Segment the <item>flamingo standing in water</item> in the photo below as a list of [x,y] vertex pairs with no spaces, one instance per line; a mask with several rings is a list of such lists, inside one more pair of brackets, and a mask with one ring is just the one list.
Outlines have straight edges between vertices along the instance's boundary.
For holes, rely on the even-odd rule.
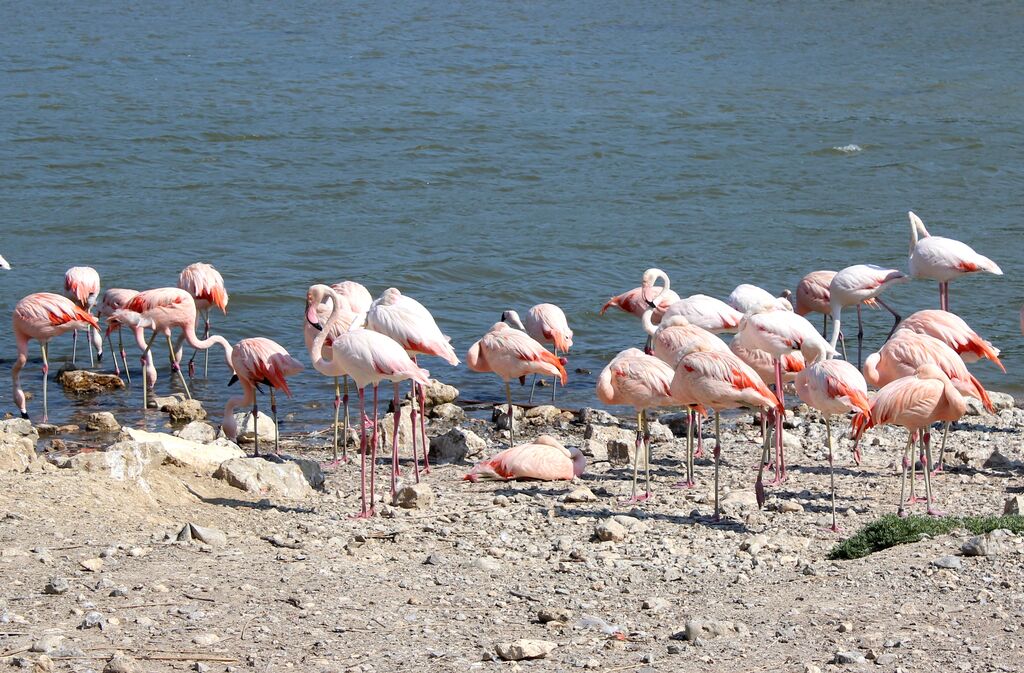
[[[724,409],[747,407],[762,410],[775,409],[778,416],[783,410],[782,403],[778,397],[771,392],[752,369],[731,352],[697,350],[683,357],[676,366],[671,384],[671,393],[674,398],[692,407],[707,407],[715,410],[715,427],[716,441],[714,449],[715,467],[715,519],[720,518],[719,489],[719,475],[721,450],[720,427],[720,412]],[[762,475],[764,461],[762,457],[759,461],[759,470],[755,488],[759,505],[764,503]]]
[[[532,307],[527,312],[525,322],[525,331],[538,342],[544,344],[551,344],[554,353],[557,358],[560,351],[567,353],[573,344],[573,333],[568,325],[566,317],[562,309],[555,305],[543,302]],[[557,388],[557,377],[552,384],[552,404],[555,400],[555,392]],[[535,375],[529,401],[532,402],[537,379]]]
[[[853,419],[854,434],[858,440],[865,430],[874,426],[886,424],[900,425],[908,429],[908,440],[903,453],[903,465],[898,513],[901,517],[907,515],[904,498],[908,465],[913,464],[913,444],[915,436],[919,436],[926,455],[927,464],[931,462],[930,443],[926,431],[935,422],[949,423],[958,420],[966,412],[966,401],[939,367],[933,364],[922,364],[913,375],[900,378],[884,386],[873,398],[870,413],[860,412]],[[927,468],[924,472],[928,515],[939,515],[943,513],[933,508],[930,472]],[[911,474],[911,503],[916,502],[914,495],[914,478]]]
[[858,321],[858,368],[861,368],[863,332],[861,310],[861,304],[877,303],[894,315],[894,323],[887,338],[891,337],[901,319],[898,313],[884,302],[879,295],[887,287],[907,279],[906,275],[895,269],[887,269],[876,265],[860,264],[845,268],[836,274],[831,281],[829,290],[830,298],[830,314],[833,320],[833,330],[830,345],[834,350],[838,342],[841,326],[841,312],[844,307],[856,306]]
[[[98,273],[93,267],[72,267],[66,271],[64,281],[66,293],[74,301],[87,312],[91,312],[99,297],[100,289],[100,278]],[[102,338],[98,330],[94,330],[87,328],[90,347],[90,366],[94,366],[93,349],[95,348],[98,360],[102,361]],[[72,365],[76,363],[78,334],[77,328],[73,333],[73,344]]]
[[[670,282],[666,273],[659,268],[650,268],[643,273],[641,286],[611,298],[602,307],[599,314],[603,315],[609,308],[614,307],[618,308],[637,317],[642,317],[643,313],[650,307],[650,303],[656,300],[658,305],[666,307],[680,299],[679,295],[670,289]],[[656,284],[658,280],[663,280],[663,286],[659,287]]]
[[225,435],[234,441],[238,436],[237,422],[234,416],[234,409],[240,405],[252,405],[254,444],[254,455],[259,457],[258,405],[255,393],[261,383],[270,387],[271,409],[275,426],[274,453],[279,455],[279,434],[275,390],[279,389],[291,398],[286,378],[302,371],[304,366],[277,343],[267,338],[257,337],[240,340],[231,350],[230,361],[235,373],[231,382],[237,379],[243,390],[243,396],[230,398],[225,406],[222,425]]
[[514,445],[514,409],[512,405],[510,380],[518,378],[523,382],[528,374],[558,376],[563,386],[567,383],[567,374],[560,360],[529,335],[513,328],[503,322],[498,322],[478,341],[472,345],[467,354],[467,365],[473,372],[493,372],[505,381],[510,438],[510,447]]
[[836,496],[833,454],[833,442],[831,430],[831,416],[857,410],[870,416],[870,406],[867,396],[867,385],[863,375],[851,364],[843,360],[830,359],[816,361],[798,373],[796,377],[796,387],[799,398],[805,403],[821,412],[825,420],[830,477],[832,520],[832,531],[839,532],[836,518]]
[[826,338],[827,321],[831,313],[830,302],[830,284],[837,272],[829,270],[817,270],[809,273],[802,278],[796,287],[794,309],[797,314],[803,316],[813,312],[823,314],[822,336]]
[[13,312],[12,325],[18,354],[11,371],[13,399],[23,418],[28,418],[25,395],[20,385],[20,373],[27,360],[29,340],[35,339],[39,341],[43,362],[43,423],[48,420],[47,388],[48,366],[48,342],[55,337],[77,329],[98,328],[99,324],[95,317],[67,298],[56,294],[44,293],[29,294],[17,303]]
[[[120,370],[117,357],[119,351],[124,366],[126,376],[130,384],[131,379],[122,337],[121,324],[115,320],[110,320],[114,312],[125,307],[139,292],[135,290],[120,288],[109,288],[103,294],[98,306],[98,318],[107,321],[106,335],[115,366],[115,373],[120,376]],[[111,338],[111,333],[115,328],[118,332],[119,342],[119,350],[114,349]]]
[[[670,388],[674,372],[672,367],[656,357],[644,353],[638,349],[632,348],[620,352],[603,370],[597,380],[596,391],[598,399],[606,404],[633,406],[637,415],[637,422],[631,502],[640,502],[648,499],[651,495],[650,478],[650,436],[646,409],[654,407],[674,406],[676,402],[672,396]],[[637,478],[641,454],[644,459],[646,480],[644,495],[637,497]]]
[[938,281],[940,292],[940,309],[949,311],[949,282],[963,275],[978,272],[987,272],[996,275],[1004,274],[997,263],[973,250],[969,245],[954,239],[930,235],[921,219],[914,212],[908,211],[911,227],[911,240],[909,261],[911,277]]
[[586,466],[586,458],[577,447],[567,448],[550,435],[542,435],[533,442],[511,447],[476,465],[462,479],[473,482],[483,479],[503,480],[528,479],[547,481],[566,480],[570,481],[582,474]]
[[[180,366],[180,361],[171,338],[171,329],[180,328],[187,343],[195,349],[206,349],[218,344],[224,348],[226,362],[231,368],[231,345],[226,339],[218,335],[212,335],[200,341],[195,333],[197,313],[196,303],[188,292],[179,288],[167,287],[139,292],[124,308],[114,312],[110,318],[133,329],[138,346],[143,352],[142,358],[143,372],[143,409],[147,408],[148,398],[148,388],[156,383],[156,372],[151,356],[152,346],[158,334],[163,333],[167,339],[172,370],[176,372],[187,396],[192,398]],[[147,343],[144,337],[144,329],[154,330]]]
[[964,320],[952,312],[942,310],[929,309],[918,311],[899,323],[897,331],[906,329],[937,338],[958,353],[965,363],[972,363],[984,358],[991,360],[1005,373],[1005,369],[998,357],[1000,351],[970,328]]
[[665,310],[657,309],[654,315],[655,321],[659,322],[677,315],[685,317],[690,323],[701,327],[715,334],[724,333],[734,333],[738,330],[743,314],[720,300],[703,294],[695,294],[669,305]]
[[[417,355],[431,355],[440,357],[453,366],[459,365],[459,361],[450,343],[450,339],[441,332],[432,315],[425,307],[413,298],[403,295],[395,288],[389,288],[371,304],[366,316],[366,323],[369,328],[388,336],[403,346],[416,363]],[[417,412],[416,403],[418,390],[418,403],[419,427],[422,443],[425,472],[429,473],[429,443],[426,433],[425,385],[413,378],[411,382],[413,402],[411,414],[414,443],[414,466],[416,458],[415,433],[417,426]]]
[[[211,307],[216,306],[226,315],[226,310],[229,298],[222,275],[210,264],[198,262],[190,265],[183,269],[179,276],[178,287],[188,292],[195,300],[197,311],[202,314],[204,322],[204,338],[208,338],[210,334],[211,323],[209,314]],[[194,361],[197,351],[194,352],[188,364],[190,378],[194,377]],[[207,350],[204,354],[204,378],[208,375],[209,354]],[[180,361],[182,356],[180,352],[176,358]],[[179,339],[179,350],[181,342]]]
[[[361,517],[374,516],[376,458],[378,423],[377,413],[379,384],[387,379],[395,384],[392,447],[391,490],[393,500],[397,489],[396,478],[398,471],[398,433],[401,411],[398,387],[399,382],[410,379],[422,385],[429,385],[429,372],[419,367],[408,355],[403,345],[382,333],[361,328],[339,333],[332,343],[332,364],[336,362],[356,383],[360,404],[359,417],[364,417],[365,391],[368,386],[373,386],[373,432],[371,441],[370,506],[367,505],[366,490],[366,423],[360,423],[361,431]],[[310,353],[315,368],[322,366],[322,349],[336,322],[340,320],[343,309],[341,299],[333,289],[325,285],[314,285],[309,288],[307,295],[306,319],[321,332],[313,342]],[[330,297],[333,303],[331,314],[326,324],[321,324],[317,309],[323,303],[324,297]]]

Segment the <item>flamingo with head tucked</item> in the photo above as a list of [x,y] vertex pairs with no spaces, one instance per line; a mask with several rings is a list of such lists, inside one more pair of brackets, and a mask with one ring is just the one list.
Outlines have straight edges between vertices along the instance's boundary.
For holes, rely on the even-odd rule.
[[490,479],[502,481],[524,479],[547,481],[566,480],[570,481],[582,474],[586,466],[586,458],[577,447],[567,448],[550,435],[542,435],[533,442],[514,446],[478,463],[462,479],[475,482],[481,479]]
[[[67,296],[74,301],[87,312],[91,312],[99,298],[100,288],[100,278],[98,273],[93,267],[70,267],[65,274],[64,283]],[[97,357],[102,362],[102,339],[99,331],[87,328],[90,347],[90,366],[94,366],[93,349],[96,349]],[[76,363],[78,334],[77,328],[73,333],[73,344],[72,365]]]
[[[567,354],[573,343],[573,333],[569,326],[565,315],[561,308],[553,304],[543,303],[532,307],[526,312],[525,331],[538,342],[544,344],[551,344],[554,353],[557,358],[560,351]],[[557,386],[557,377],[552,384],[552,403],[554,403]],[[535,375],[530,397],[532,403],[536,381]]]
[[830,302],[830,284],[837,272],[829,270],[819,270],[808,273],[801,279],[796,288],[794,309],[797,314],[803,316],[813,312],[823,314],[822,336],[826,337],[827,320],[831,313]]
[[911,227],[911,238],[909,264],[911,277],[938,281],[940,292],[940,308],[949,312],[949,282],[963,275],[979,272],[987,272],[996,275],[1004,274],[997,263],[973,250],[970,246],[960,241],[944,237],[930,235],[921,219],[914,212],[908,211]]
[[740,284],[730,294],[726,301],[727,304],[741,313],[745,313],[750,309],[775,302],[778,308],[786,310],[794,310],[789,300],[789,293],[787,289],[781,296],[776,296],[760,287],[750,284]]

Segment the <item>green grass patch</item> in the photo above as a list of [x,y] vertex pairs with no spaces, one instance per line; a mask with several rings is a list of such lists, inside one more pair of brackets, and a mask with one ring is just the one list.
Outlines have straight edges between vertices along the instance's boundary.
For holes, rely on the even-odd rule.
[[941,517],[911,516],[903,518],[890,514],[882,517],[870,523],[851,537],[837,544],[828,554],[829,560],[846,560],[862,558],[870,554],[893,546],[917,542],[925,538],[946,534],[957,528],[963,528],[980,535],[999,529],[1006,529],[1018,534],[1024,532],[1024,516],[1014,515],[979,517]]

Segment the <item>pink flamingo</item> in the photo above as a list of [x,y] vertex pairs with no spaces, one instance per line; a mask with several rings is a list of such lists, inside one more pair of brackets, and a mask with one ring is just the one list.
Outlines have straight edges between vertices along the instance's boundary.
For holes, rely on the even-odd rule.
[[721,333],[735,333],[744,315],[721,300],[706,295],[696,294],[680,300],[663,309],[655,310],[654,319],[659,322],[677,315],[685,317],[689,322],[716,334]]
[[[93,267],[73,267],[66,270],[64,282],[68,296],[86,311],[90,313],[100,294],[100,278],[98,273]],[[99,331],[87,328],[90,347],[90,366],[94,366],[93,348],[97,353],[97,358],[102,362],[102,339]],[[77,328],[73,333],[73,346],[72,365],[76,363],[78,334]]]
[[48,342],[53,338],[74,330],[100,326],[96,318],[66,297],[44,292],[27,295],[17,303],[13,312],[12,325],[18,353],[11,371],[14,404],[18,407],[22,418],[28,418],[25,395],[20,385],[20,372],[27,362],[28,342],[32,339],[39,341],[43,362],[43,423],[48,420],[47,388],[48,366]]
[[120,288],[109,288],[103,294],[98,306],[98,317],[107,322],[106,335],[115,366],[115,373],[120,376],[120,370],[117,357],[118,351],[114,349],[111,338],[111,332],[116,328],[119,338],[119,350],[129,384],[131,379],[122,337],[121,324],[111,318],[114,312],[125,307],[139,292],[135,290]]
[[[403,295],[395,288],[389,288],[376,300],[372,303],[366,315],[367,327],[390,337],[403,346],[416,363],[418,355],[431,355],[440,357],[453,366],[459,365],[459,361],[450,343],[450,339],[441,332],[432,315],[425,307],[413,298]],[[429,444],[426,433],[425,387],[419,387],[416,379],[411,380],[413,402],[411,413],[414,445],[413,449],[414,465],[416,460],[415,431],[417,427],[417,412],[424,458],[424,472],[429,473]],[[419,406],[416,408],[417,390]]]
[[[659,306],[667,306],[681,299],[676,292],[671,291],[669,279],[666,273],[660,269],[650,268],[643,273],[641,286],[611,298],[602,307],[599,314],[604,315],[608,308],[615,307],[620,309],[637,317],[641,317],[653,301],[657,300]],[[659,288],[656,284],[659,279],[665,284]]]
[[[714,450],[715,466],[715,519],[720,519],[719,488],[719,475],[721,450],[720,427],[720,412],[724,409],[746,407],[763,410],[774,409],[778,415],[783,409],[781,401],[771,392],[752,369],[731,352],[698,350],[683,357],[676,366],[671,385],[672,396],[692,407],[707,407],[715,410],[715,427],[716,441]],[[755,488],[759,505],[764,503],[762,476],[763,462],[763,451]]]
[[[903,377],[884,386],[874,397],[869,414],[860,411],[853,419],[854,434],[858,440],[865,430],[874,426],[886,424],[900,425],[908,429],[908,440],[903,453],[903,466],[898,514],[905,517],[904,499],[908,464],[913,465],[913,444],[915,436],[920,437],[926,456],[927,464],[931,462],[930,445],[926,430],[935,422],[949,423],[962,417],[966,410],[966,401],[939,367],[930,363],[921,365],[912,376]],[[928,514],[937,516],[943,513],[933,509],[930,473],[928,469],[924,471]],[[914,495],[914,478],[911,474],[911,503],[916,502]]]
[[992,361],[1005,373],[1005,369],[998,357],[1000,351],[970,328],[964,320],[950,311],[928,309],[916,312],[899,323],[898,330],[907,329],[939,339],[949,346],[961,356],[965,363],[977,362],[980,358],[986,358]]
[[[554,354],[557,358],[560,351],[567,354],[573,344],[573,333],[569,326],[565,315],[561,308],[548,302],[532,306],[526,313],[525,326],[525,331],[539,343],[552,345]],[[557,384],[557,378],[552,385],[552,403],[554,403]],[[529,401],[532,402],[537,380],[535,375]]]
[[860,372],[851,364],[841,360],[831,359],[817,361],[800,371],[796,377],[796,387],[799,398],[808,405],[820,411],[824,416],[826,430],[831,492],[832,529],[835,533],[839,531],[836,519],[836,493],[834,473],[833,444],[831,429],[831,416],[857,410],[870,415],[870,406],[867,396],[867,384]]
[[[419,367],[409,356],[404,346],[382,333],[361,328],[339,333],[333,340],[331,364],[337,363],[355,382],[358,390],[361,418],[364,414],[365,391],[368,386],[373,386],[373,432],[371,441],[370,506],[366,504],[366,424],[361,422],[361,518],[374,515],[376,458],[378,423],[378,389],[381,382],[386,380],[394,382],[394,424],[392,440],[391,492],[393,501],[397,488],[396,479],[398,471],[398,434],[401,412],[398,382],[410,379],[422,385],[429,385],[429,372]],[[336,323],[342,319],[343,301],[333,289],[325,285],[310,286],[307,294],[306,317],[310,324],[322,331],[312,343],[310,354],[315,368],[323,365],[322,350]],[[321,324],[317,309],[327,296],[334,302],[327,324]]]
[[[743,336],[740,332],[730,341],[728,348],[756,372],[761,379],[768,385],[773,385],[775,376],[775,358],[770,354],[760,349],[747,347]],[[783,383],[793,382],[806,365],[805,360],[801,352],[795,351],[781,355],[780,360]]]
[[[178,287],[186,291],[194,297],[198,313],[202,314],[204,321],[204,338],[208,338],[210,334],[211,323],[210,318],[210,308],[216,305],[225,315],[229,298],[222,275],[210,264],[199,262],[189,265],[179,274]],[[194,377],[194,362],[195,356],[198,351],[194,351],[188,365],[190,378]],[[204,378],[208,375],[209,354],[207,350],[204,354]],[[179,352],[177,359],[182,357]],[[179,338],[179,350],[181,342]]]
[[267,338],[257,337],[240,340],[231,350],[230,361],[235,373],[231,382],[238,381],[243,389],[243,396],[230,398],[225,405],[222,425],[225,435],[234,441],[238,436],[237,422],[234,416],[234,409],[240,405],[252,405],[251,413],[253,421],[254,445],[254,455],[259,457],[258,405],[255,393],[261,383],[270,387],[271,409],[275,425],[274,453],[279,455],[279,434],[275,390],[279,389],[291,398],[291,394],[286,378],[303,371],[304,366],[277,343]]
[[796,287],[794,311],[799,315],[804,316],[812,312],[821,313],[823,317],[822,336],[826,338],[827,321],[831,312],[830,303],[830,284],[837,272],[829,270],[820,270],[811,272],[804,276]]
[[511,396],[510,380],[520,378],[521,382],[530,374],[558,376],[563,387],[567,381],[567,374],[560,360],[529,335],[513,328],[503,322],[498,322],[478,341],[472,345],[467,354],[467,366],[474,372],[493,372],[505,381],[510,438],[510,447],[514,445],[514,412]]
[[741,313],[745,313],[752,308],[758,307],[766,304],[777,303],[779,309],[794,310],[788,298],[789,293],[788,289],[780,296],[776,296],[760,287],[750,284],[740,284],[730,294],[726,301],[729,306]]
[[[640,502],[648,499],[651,495],[650,476],[650,435],[646,408],[672,406],[676,404],[670,389],[674,370],[662,360],[634,348],[621,351],[603,370],[596,383],[597,398],[605,404],[632,406],[637,413],[637,424],[631,502]],[[636,488],[641,451],[644,459],[646,479],[645,493],[638,497]]]
[[[188,292],[179,288],[167,287],[139,292],[124,308],[114,312],[110,318],[121,324],[132,327],[138,346],[142,350],[143,380],[143,410],[148,406],[148,387],[156,383],[156,372],[151,356],[152,346],[158,334],[164,334],[167,339],[172,370],[176,372],[187,396],[192,398],[180,366],[180,361],[171,338],[171,329],[181,328],[187,344],[197,349],[206,349],[218,344],[224,348],[226,362],[231,368],[231,346],[227,340],[217,334],[199,341],[195,333],[197,309],[194,299]],[[148,343],[144,337],[144,329],[154,330]]]
[[567,448],[550,435],[541,435],[534,442],[518,445],[505,450],[475,465],[462,479],[474,482],[483,479],[504,480],[527,479],[546,481],[566,480],[570,481],[583,474],[586,466],[586,458],[577,447]]
[[833,330],[830,345],[834,350],[838,342],[841,326],[841,312],[844,307],[856,306],[858,321],[858,368],[861,368],[863,332],[861,310],[861,304],[870,304],[876,302],[888,311],[894,316],[894,323],[887,338],[891,337],[901,319],[898,313],[884,302],[879,295],[887,287],[907,279],[906,275],[895,269],[887,269],[876,265],[860,264],[844,268],[834,276],[830,284],[830,314],[833,320]]
[[911,223],[910,268],[911,277],[938,281],[940,292],[940,308],[949,312],[949,282],[963,275],[982,271],[998,275],[1003,274],[999,266],[992,260],[976,252],[968,245],[960,241],[943,237],[930,235],[921,219],[910,210],[908,214]]

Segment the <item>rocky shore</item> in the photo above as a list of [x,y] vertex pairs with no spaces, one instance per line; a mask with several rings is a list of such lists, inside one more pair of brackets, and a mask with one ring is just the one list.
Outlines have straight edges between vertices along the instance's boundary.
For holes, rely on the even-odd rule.
[[[836,460],[841,534],[831,533],[824,426],[814,413],[799,407],[787,423],[788,482],[769,489],[765,509],[757,509],[753,490],[760,426],[748,413],[723,419],[723,521],[712,522],[711,463],[697,460],[698,487],[680,490],[686,426],[681,414],[663,414],[652,425],[654,498],[638,506],[628,505],[634,426],[599,409],[515,408],[517,438],[549,434],[589,455],[586,473],[573,483],[469,483],[461,479],[473,461],[504,448],[508,416],[505,409],[459,404],[454,388],[438,385],[431,389],[431,473],[414,484],[407,419],[400,428],[404,469],[398,502],[378,502],[379,518],[356,521],[360,493],[357,462],[328,469],[332,431],[282,438],[282,458],[251,459],[251,444],[235,445],[219,436],[200,405],[166,398],[167,432],[151,433],[122,427],[110,413],[94,414],[78,426],[35,426],[16,418],[0,424],[0,670],[104,672],[225,671],[565,670],[638,671],[1024,670],[1024,538],[1001,533],[975,543],[966,531],[888,549],[856,561],[827,561],[832,545],[896,507],[902,429],[870,430],[861,466],[854,466],[848,440],[841,441]],[[948,469],[934,480],[939,506],[950,514],[1000,514],[1020,507],[1024,488],[1024,414],[1008,396],[995,394],[996,416],[975,408],[950,432]],[[377,494],[387,500],[387,471],[381,461]],[[273,428],[261,417],[260,434]],[[392,419],[383,418],[386,442]]]

